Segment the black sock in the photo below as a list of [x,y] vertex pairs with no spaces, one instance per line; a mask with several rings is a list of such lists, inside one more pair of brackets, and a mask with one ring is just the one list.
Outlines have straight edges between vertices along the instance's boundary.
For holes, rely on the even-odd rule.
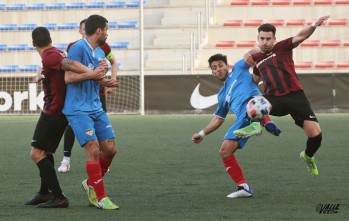
[[62,191],[59,184],[55,170],[52,164],[48,158],[46,157],[37,163],[37,165],[40,171],[40,175],[42,180],[43,181],[41,182],[46,184],[48,189],[51,190],[55,197],[60,198],[64,197],[62,193]]
[[75,139],[75,135],[70,125],[68,125],[65,131],[64,136],[64,155],[65,157],[69,157],[71,156],[71,152],[74,144]]
[[[39,193],[42,194],[48,194],[49,192],[49,191],[48,187],[46,183],[41,176],[41,183]],[[51,154],[46,157],[52,164],[53,165],[54,165],[54,161],[53,154]]]
[[54,167],[54,159],[53,154],[51,154],[45,157],[51,162],[53,167]]
[[311,157],[315,156],[314,155],[317,151],[321,145],[322,137],[322,133],[321,133],[315,137],[311,138],[308,138],[307,142],[307,146],[305,152],[307,156]]

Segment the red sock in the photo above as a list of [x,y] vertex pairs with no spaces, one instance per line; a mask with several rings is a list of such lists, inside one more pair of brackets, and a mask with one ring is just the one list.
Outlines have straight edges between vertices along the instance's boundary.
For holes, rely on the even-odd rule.
[[234,155],[231,156],[223,159],[223,161],[227,172],[235,183],[238,185],[244,183],[246,183],[246,181],[243,175],[242,170],[237,161]]
[[102,178],[102,173],[100,165],[98,161],[86,161],[86,169],[88,176],[88,180],[87,184],[93,187],[96,193],[98,200],[99,201],[107,196],[105,192],[103,179]]
[[260,122],[261,126],[263,126],[264,128],[265,123],[272,121],[270,120],[272,119],[268,116],[266,117],[262,120]]
[[108,170],[110,165],[111,165],[112,160],[106,159],[102,153],[100,153],[99,158],[99,163],[101,167],[102,173],[102,178]]

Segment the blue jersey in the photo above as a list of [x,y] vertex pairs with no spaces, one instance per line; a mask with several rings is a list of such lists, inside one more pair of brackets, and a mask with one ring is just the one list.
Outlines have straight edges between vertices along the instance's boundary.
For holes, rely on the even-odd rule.
[[222,118],[225,118],[229,111],[233,112],[238,116],[241,114],[245,116],[246,114],[246,107],[244,107],[246,100],[252,96],[261,95],[261,93],[253,81],[252,75],[250,74],[249,69],[250,66],[243,60],[239,60],[234,66],[232,71],[226,79],[223,85],[218,94],[218,105],[214,114]]
[[[80,112],[87,112],[91,113],[103,110],[102,109],[102,105],[99,98],[100,84],[92,80],[87,80],[77,83],[72,83],[67,85],[67,89],[64,108],[63,109],[63,113],[66,115],[72,115],[76,114]],[[69,59],[77,61],[88,67],[91,71],[98,67],[99,59],[105,59],[105,54],[99,47],[94,50],[93,49],[88,42],[86,38],[80,40],[73,44],[69,50],[68,57]]]

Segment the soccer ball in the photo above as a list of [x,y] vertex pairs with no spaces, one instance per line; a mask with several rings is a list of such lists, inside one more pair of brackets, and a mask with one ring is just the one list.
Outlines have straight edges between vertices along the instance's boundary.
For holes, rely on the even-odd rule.
[[246,110],[248,117],[254,120],[261,120],[268,116],[270,112],[271,106],[271,105],[267,99],[262,96],[257,96],[253,98],[247,103]]

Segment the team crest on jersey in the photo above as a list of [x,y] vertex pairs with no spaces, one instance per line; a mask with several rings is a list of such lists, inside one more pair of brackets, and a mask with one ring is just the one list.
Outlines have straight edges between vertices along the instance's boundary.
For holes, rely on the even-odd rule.
[[94,70],[94,68],[93,64],[89,63],[88,67],[90,70]]
[[86,133],[88,136],[92,136],[93,134],[93,130],[92,129],[88,129],[86,132]]

